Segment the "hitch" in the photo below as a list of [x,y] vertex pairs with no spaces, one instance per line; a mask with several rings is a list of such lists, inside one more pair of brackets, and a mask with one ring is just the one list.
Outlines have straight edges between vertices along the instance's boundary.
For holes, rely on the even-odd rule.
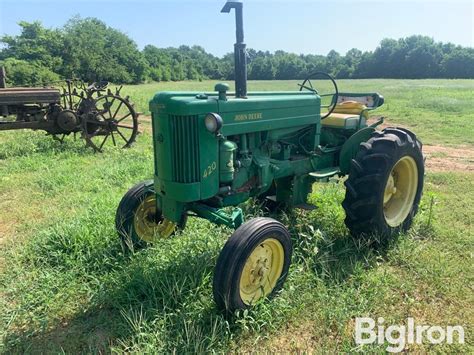
[[219,225],[224,225],[228,227],[236,229],[243,223],[243,214],[241,208],[234,208],[230,215],[222,209],[213,208],[204,204],[200,203],[195,203],[191,205],[189,210],[195,213],[199,217],[209,220],[209,221]]

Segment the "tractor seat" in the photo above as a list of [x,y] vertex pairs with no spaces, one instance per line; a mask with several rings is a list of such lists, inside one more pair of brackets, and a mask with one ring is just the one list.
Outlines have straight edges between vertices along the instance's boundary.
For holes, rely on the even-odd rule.
[[345,101],[337,104],[332,114],[321,121],[322,125],[325,127],[339,128],[346,129],[358,129],[359,124],[360,116],[362,112],[362,120],[360,124],[364,125],[368,117],[367,107],[363,104],[359,102],[355,101]]

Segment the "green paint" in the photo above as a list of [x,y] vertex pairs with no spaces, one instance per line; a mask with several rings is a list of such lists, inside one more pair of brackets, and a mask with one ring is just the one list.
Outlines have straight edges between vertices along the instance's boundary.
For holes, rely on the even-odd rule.
[[375,129],[371,127],[367,127],[358,131],[354,134],[348,138],[342,147],[339,156],[339,164],[341,173],[348,174],[350,170],[350,165],[351,161],[355,156],[358,150],[361,143],[367,141],[375,130]]
[[234,165],[235,157],[235,153],[238,148],[237,143],[227,140],[221,140],[220,145],[219,154],[220,152],[219,167],[220,181],[224,183],[233,182],[235,170]]
[[[254,196],[274,195],[277,201],[284,202],[290,207],[305,204],[312,183],[316,180],[326,181],[330,177],[340,172],[347,173],[351,155],[361,141],[367,140],[373,130],[361,124],[352,127],[324,127],[321,123],[320,113],[321,99],[315,92],[250,92],[245,99],[235,98],[235,94],[227,92],[228,87],[224,84],[217,84],[215,92],[202,93],[196,92],[159,92],[149,103],[152,114],[153,138],[155,156],[155,188],[165,217],[178,223],[188,210],[215,223],[235,227],[238,214],[233,217],[221,209],[228,206],[236,206]],[[219,132],[209,132],[204,125],[205,116],[211,112],[220,115],[223,120],[223,125]],[[371,96],[375,104],[383,103],[381,96],[374,94],[361,94],[343,93],[347,97]]]
[[216,224],[221,225],[225,225],[231,228],[238,228],[243,222],[243,216],[242,211],[239,207],[234,209],[231,214],[226,213],[223,209],[214,208],[202,203],[196,203],[189,206],[190,211],[194,212],[198,216],[206,219]]

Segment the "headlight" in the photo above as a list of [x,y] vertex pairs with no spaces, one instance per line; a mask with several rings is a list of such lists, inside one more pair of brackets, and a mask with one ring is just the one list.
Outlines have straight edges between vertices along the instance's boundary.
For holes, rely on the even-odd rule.
[[221,128],[223,123],[223,121],[222,117],[215,113],[210,113],[206,115],[205,120],[205,125],[207,130],[212,133],[218,132]]

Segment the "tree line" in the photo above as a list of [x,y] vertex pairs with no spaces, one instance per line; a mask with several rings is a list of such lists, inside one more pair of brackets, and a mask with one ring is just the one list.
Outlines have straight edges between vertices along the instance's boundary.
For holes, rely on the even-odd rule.
[[[15,36],[5,35],[0,38],[0,64],[6,67],[9,85],[38,85],[66,78],[80,78],[86,81],[106,80],[119,84],[141,83],[148,81],[170,81],[211,79],[220,80],[233,80],[233,53],[218,57],[208,53],[200,46],[181,46],[177,48],[159,48],[150,44],[140,50],[134,41],[125,34],[108,26],[98,19],[74,17],[61,28],[46,29],[40,22],[20,22],[21,33]],[[326,55],[288,53],[280,50],[273,53],[248,49],[248,77],[252,80],[275,80],[302,79],[311,71],[325,71],[340,79],[353,78],[474,78],[474,48],[438,42],[429,37],[416,35],[400,39],[384,39],[374,51],[361,51],[355,48],[342,55],[333,50]]]

